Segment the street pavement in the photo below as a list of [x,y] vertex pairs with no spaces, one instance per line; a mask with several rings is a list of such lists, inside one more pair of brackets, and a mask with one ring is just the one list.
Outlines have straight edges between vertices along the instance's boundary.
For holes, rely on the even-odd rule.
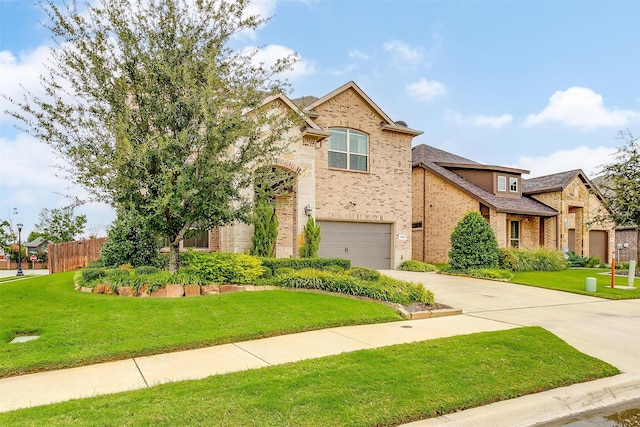
[[621,370],[622,374],[609,378],[552,390],[410,424],[414,427],[445,426],[491,426],[498,427],[531,426],[583,412],[640,399],[640,300],[615,301],[513,284],[429,273],[419,273],[384,270],[387,275],[424,284],[435,293],[437,302],[462,309],[462,315],[370,325],[341,327],[173,353],[163,354],[82,367],[0,379],[0,412],[74,399],[148,387],[167,382],[193,379],[364,349],[470,333],[502,330],[526,326],[542,326],[582,352],[612,364]]

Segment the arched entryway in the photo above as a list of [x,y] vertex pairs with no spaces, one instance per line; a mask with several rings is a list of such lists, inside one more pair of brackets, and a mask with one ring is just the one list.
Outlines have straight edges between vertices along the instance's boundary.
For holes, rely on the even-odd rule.
[[[298,172],[289,168],[277,165],[261,168],[260,173],[260,180],[256,187],[256,197],[265,199],[275,207],[275,212],[278,222],[278,232],[275,245],[275,256],[279,258],[298,257],[297,232],[297,178]],[[262,191],[262,188],[267,188],[269,191]]]

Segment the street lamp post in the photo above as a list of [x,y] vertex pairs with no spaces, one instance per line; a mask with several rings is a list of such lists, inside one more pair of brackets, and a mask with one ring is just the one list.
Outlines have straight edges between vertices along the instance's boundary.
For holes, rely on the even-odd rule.
[[21,264],[21,232],[23,225],[24,224],[17,224],[18,232],[18,242],[19,246],[18,251],[18,265],[17,276],[24,276],[24,275]]

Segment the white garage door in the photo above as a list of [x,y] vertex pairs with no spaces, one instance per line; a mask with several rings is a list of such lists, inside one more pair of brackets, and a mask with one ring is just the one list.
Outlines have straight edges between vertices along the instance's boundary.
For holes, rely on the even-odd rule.
[[321,241],[319,251],[319,256],[329,258],[346,258],[351,260],[352,266],[358,266],[379,269],[391,269],[391,224],[362,223],[350,222],[317,221],[321,231]]

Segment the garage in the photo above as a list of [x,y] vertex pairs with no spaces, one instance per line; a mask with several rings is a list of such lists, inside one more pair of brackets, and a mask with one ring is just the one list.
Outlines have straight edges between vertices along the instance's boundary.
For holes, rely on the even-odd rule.
[[607,231],[597,230],[589,230],[589,255],[599,257],[602,262],[607,262],[608,258],[607,256],[608,250],[608,235]]
[[346,222],[318,221],[321,233],[321,241],[318,256],[328,258],[346,258],[351,260],[352,266],[368,267],[378,269],[391,269],[391,224]]

